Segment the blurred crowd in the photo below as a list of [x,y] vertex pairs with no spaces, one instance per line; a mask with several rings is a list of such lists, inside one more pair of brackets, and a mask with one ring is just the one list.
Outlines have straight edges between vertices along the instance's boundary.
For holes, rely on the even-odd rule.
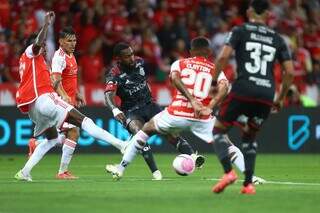
[[[170,64],[177,59],[188,56],[189,43],[192,38],[202,35],[211,39],[213,52],[212,59],[215,58],[223,44],[228,32],[232,27],[246,22],[246,9],[250,0],[44,0],[0,0],[0,82],[19,82],[19,56],[24,50],[24,41],[32,33],[36,32],[43,24],[45,11],[54,10],[56,15],[55,23],[49,30],[47,41],[48,52],[47,57],[49,63],[57,46],[57,39],[59,30],[66,26],[73,26],[77,34],[77,46],[76,55],[79,67],[79,82],[85,84],[95,84],[103,82],[106,69],[112,62],[112,48],[116,42],[123,41],[130,43],[135,51],[136,55],[143,57],[147,63],[148,71],[151,81],[162,82],[167,81]],[[295,78],[294,83],[288,95],[287,105],[294,105],[317,106],[319,102],[320,64],[320,0],[270,0],[272,5],[267,24],[282,34],[285,38],[292,51],[295,65]],[[235,62],[231,61],[225,72],[231,80],[234,78]],[[275,74],[277,82],[281,82],[281,66],[275,66]]]

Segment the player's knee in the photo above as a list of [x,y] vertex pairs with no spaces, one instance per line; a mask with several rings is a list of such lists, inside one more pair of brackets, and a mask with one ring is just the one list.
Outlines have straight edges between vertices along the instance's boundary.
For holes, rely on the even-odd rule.
[[253,141],[255,142],[243,142],[242,145],[242,149],[244,154],[247,155],[256,155],[257,150],[258,146],[257,142]]
[[73,141],[77,142],[78,138],[79,140],[80,133],[78,128],[73,128],[69,130],[68,133],[68,138]]
[[142,150],[142,152],[147,152],[151,151],[151,149],[150,145],[146,144],[145,145]]

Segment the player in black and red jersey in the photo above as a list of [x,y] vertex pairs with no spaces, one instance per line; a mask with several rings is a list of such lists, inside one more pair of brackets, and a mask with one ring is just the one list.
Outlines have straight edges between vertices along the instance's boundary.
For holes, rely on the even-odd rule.
[[[137,133],[142,127],[144,123],[148,122],[152,117],[163,110],[152,99],[151,93],[147,83],[146,70],[143,59],[135,56],[131,47],[125,43],[119,43],[114,47],[113,54],[117,62],[108,72],[106,78],[105,98],[107,107],[112,111],[115,118],[117,120],[133,135]],[[203,156],[197,155],[193,149],[185,139],[179,136],[180,137],[168,137],[167,140],[181,153],[190,155],[195,159],[197,167],[201,167],[205,160]],[[161,180],[162,176],[156,165],[150,146],[146,145],[142,150],[142,154],[152,173],[154,179]],[[121,105],[119,108],[115,103],[114,97],[117,95],[121,100]],[[109,173],[114,169],[115,165],[107,165],[106,169]]]
[[[234,28],[228,36],[225,44],[216,61],[216,70],[219,71],[223,70],[234,50],[237,64],[237,77],[229,94],[221,105],[213,131],[215,140],[214,144],[215,150],[222,165],[225,173],[221,180],[212,188],[213,192],[218,193],[222,192],[226,187],[237,179],[237,176],[231,165],[227,150],[228,142],[227,133],[235,123],[244,118],[247,119],[246,125],[242,132],[242,149],[245,159],[245,178],[241,192],[244,194],[255,194],[255,189],[252,183],[252,178],[254,171],[257,146],[256,135],[262,125],[269,115],[272,107],[279,108],[282,104],[293,78],[292,74],[293,70],[293,65],[290,52],[284,40],[278,33],[266,26],[265,22],[269,6],[268,0],[252,0],[247,11],[249,22]],[[280,62],[284,69],[284,74],[281,91],[275,99],[275,87],[273,69],[276,59]],[[217,79],[219,73],[218,71],[213,79]]]

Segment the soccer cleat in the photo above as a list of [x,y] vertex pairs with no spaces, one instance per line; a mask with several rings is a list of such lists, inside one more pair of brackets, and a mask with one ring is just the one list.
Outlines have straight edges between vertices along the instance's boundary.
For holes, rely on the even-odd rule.
[[107,172],[111,174],[113,179],[116,180],[120,180],[122,178],[123,174],[123,172],[120,172],[118,168],[118,165],[107,164],[105,168]]
[[34,138],[30,138],[28,145],[29,149],[28,158],[30,158],[34,151],[37,145],[36,144],[36,139]]
[[32,179],[31,175],[24,175],[22,171],[23,170],[19,170],[15,175],[14,178],[19,181],[26,181],[31,182],[32,180]]
[[243,186],[240,192],[242,194],[246,194],[251,195],[256,194],[256,192],[255,188],[253,184],[248,184],[247,186]]
[[162,175],[160,171],[158,170],[156,170],[156,171],[152,173],[153,177],[153,180],[162,180]]
[[233,183],[237,180],[237,175],[235,171],[233,170],[232,170],[228,173],[224,174],[222,178],[212,189],[212,191],[216,193],[220,193],[224,191],[225,188],[229,185]]
[[65,180],[71,180],[78,179],[78,177],[73,175],[71,172],[67,171],[66,171],[63,173],[59,174],[59,172],[56,176],[56,179]]
[[252,177],[252,182],[256,185],[265,184],[267,181],[265,179],[255,176]]
[[201,155],[198,155],[197,152],[193,154],[191,154],[192,159],[193,158],[194,159],[196,168],[200,169],[202,168],[204,163],[205,163],[205,157]]

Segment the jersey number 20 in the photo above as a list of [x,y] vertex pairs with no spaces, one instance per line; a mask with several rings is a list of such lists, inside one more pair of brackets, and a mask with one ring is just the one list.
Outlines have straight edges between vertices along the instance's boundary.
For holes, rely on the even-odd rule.
[[251,62],[246,62],[245,65],[246,70],[250,73],[254,74],[259,72],[260,70],[260,74],[264,76],[267,74],[267,62],[270,62],[274,60],[274,57],[276,50],[275,48],[268,45],[263,44],[255,42],[246,42],[246,50],[250,52],[250,58],[253,59],[253,63]]
[[200,72],[198,73],[192,69],[184,68],[181,72],[181,78],[182,82],[186,85],[191,86],[193,85],[193,92],[189,87],[189,92],[195,96],[196,97],[204,99],[207,98],[211,86],[212,78],[211,74],[204,72]]

